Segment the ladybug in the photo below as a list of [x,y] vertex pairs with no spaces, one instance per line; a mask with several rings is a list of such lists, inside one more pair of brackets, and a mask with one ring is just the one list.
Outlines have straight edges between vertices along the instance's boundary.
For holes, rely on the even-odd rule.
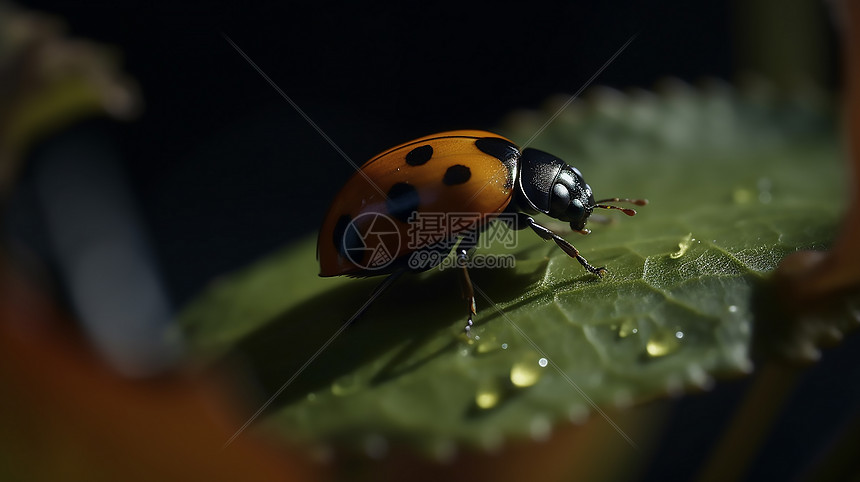
[[435,267],[454,249],[463,280],[463,294],[467,304],[466,334],[470,335],[475,309],[474,293],[467,269],[468,253],[491,221],[499,219],[515,229],[529,228],[545,240],[553,240],[563,251],[576,260],[589,272],[602,277],[607,269],[592,266],[571,243],[534,220],[531,215],[541,213],[568,223],[572,230],[587,235],[586,223],[595,208],[619,210],[632,217],[636,210],[602,203],[621,201],[645,206],[647,200],[611,198],[595,201],[591,188],[584,180],[579,170],[551,154],[532,148],[521,150],[511,141],[497,134],[478,130],[457,130],[426,136],[395,146],[370,159],[353,175],[335,198],[323,222],[318,238],[317,253],[322,277],[340,276],[363,277],[389,275],[353,319],[357,318],[381,292],[403,273],[423,271]]

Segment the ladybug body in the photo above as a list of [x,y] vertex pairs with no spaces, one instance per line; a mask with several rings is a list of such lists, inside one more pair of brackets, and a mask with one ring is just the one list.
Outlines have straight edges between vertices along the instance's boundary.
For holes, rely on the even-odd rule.
[[[374,157],[363,165],[347,182],[335,199],[323,223],[318,240],[318,252],[322,276],[371,276],[389,273],[397,269],[408,255],[420,249],[446,242],[464,232],[481,226],[506,209],[511,201],[516,174],[519,151],[513,143],[502,137],[488,132],[460,130],[427,136],[399,145]],[[473,222],[460,224],[447,232],[428,233],[415,243],[410,243],[409,219],[417,213],[452,213],[470,213]],[[375,259],[369,258],[381,248],[388,248],[390,256]],[[368,232],[392,232],[392,237],[362,235]],[[369,223],[387,221],[375,227]],[[395,228],[398,238],[392,238]]]
[[[398,276],[407,271],[422,271],[433,267],[455,247],[461,264],[468,310],[466,333],[470,330],[475,309],[473,292],[465,262],[480,233],[493,220],[500,219],[515,229],[529,228],[546,240],[552,240],[590,272],[602,276],[606,269],[592,267],[570,243],[529,216],[539,213],[570,223],[571,229],[587,235],[585,225],[594,208],[617,209],[634,216],[635,210],[600,204],[609,201],[644,205],[647,201],[614,198],[596,201],[578,169],[545,152],[529,148],[521,151],[513,142],[497,134],[475,130],[459,130],[430,135],[394,147],[370,159],[347,182],[335,199],[324,220],[318,239],[318,254],[322,277],[342,275],[361,277],[389,274],[389,278],[373,293],[375,298]],[[436,254],[432,263],[414,263],[419,255]]]

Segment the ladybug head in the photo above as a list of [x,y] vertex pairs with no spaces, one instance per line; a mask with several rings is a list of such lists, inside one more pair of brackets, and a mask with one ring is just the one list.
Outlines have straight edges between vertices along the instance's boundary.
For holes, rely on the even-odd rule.
[[555,218],[569,223],[572,230],[587,234],[588,230],[584,226],[595,208],[619,210],[630,216],[636,214],[635,210],[601,203],[608,202],[628,202],[638,205],[644,205],[648,201],[614,198],[595,201],[591,188],[584,180],[580,171],[554,156],[536,149],[528,148],[523,151],[520,163],[518,198],[521,198],[520,205],[527,210],[538,211]]
[[578,169],[565,164],[559,171],[550,189],[548,216],[570,223],[571,229],[583,232],[588,218],[596,205],[590,186],[586,183]]

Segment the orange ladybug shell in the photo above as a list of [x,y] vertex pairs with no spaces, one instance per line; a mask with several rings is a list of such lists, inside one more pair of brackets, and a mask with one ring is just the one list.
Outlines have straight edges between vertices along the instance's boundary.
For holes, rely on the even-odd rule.
[[[505,209],[511,201],[519,154],[518,148],[510,140],[490,132],[475,130],[456,130],[422,137],[394,147],[370,159],[350,178],[334,200],[325,218],[319,235],[317,250],[321,268],[320,276],[372,276],[390,272],[399,265],[395,262],[418,250],[446,242],[460,234],[482,227]],[[430,230],[426,229],[416,236],[418,225],[408,221],[417,217],[429,216],[447,223]],[[457,214],[446,218],[441,217],[447,214]]]

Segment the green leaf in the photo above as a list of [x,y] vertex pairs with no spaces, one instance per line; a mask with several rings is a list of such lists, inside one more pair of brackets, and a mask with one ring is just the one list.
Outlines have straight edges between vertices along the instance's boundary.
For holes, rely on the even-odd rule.
[[[492,448],[513,437],[545,437],[555,424],[582,420],[598,406],[623,405],[668,393],[711,386],[715,375],[747,372],[751,369],[752,289],[786,254],[799,249],[826,249],[834,237],[844,197],[839,150],[830,109],[812,91],[781,99],[761,87],[742,94],[720,84],[698,90],[672,84],[659,93],[594,90],[588,99],[574,102],[531,146],[554,153],[580,169],[598,197],[645,197],[651,201],[633,219],[607,210],[608,226],[591,223],[592,235],[582,237],[550,219],[539,220],[572,241],[589,261],[610,271],[602,280],[592,276],[555,246],[526,231],[516,232],[516,249],[494,245],[482,254],[514,254],[514,268],[472,270],[478,306],[474,341],[468,343],[462,335],[465,313],[456,270],[436,270],[400,279],[354,325],[333,337],[382,279],[317,278],[315,239],[309,238],[216,283],[182,313],[180,322],[194,351],[207,360],[239,361],[246,366],[260,404],[283,388],[261,418],[265,430],[315,445],[334,443],[362,447],[373,454],[398,441],[444,458],[460,443]],[[566,98],[549,104],[545,111],[513,114],[502,133],[524,143]]]

